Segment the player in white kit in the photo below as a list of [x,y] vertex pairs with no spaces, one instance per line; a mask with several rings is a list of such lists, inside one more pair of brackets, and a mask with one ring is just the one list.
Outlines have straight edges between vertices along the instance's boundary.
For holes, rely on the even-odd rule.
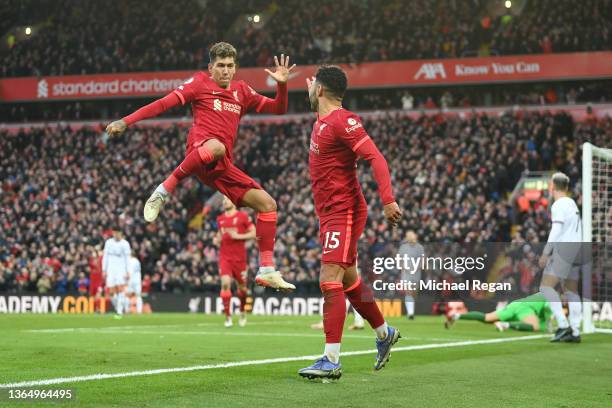
[[130,301],[134,296],[136,303],[136,312],[141,315],[143,304],[141,295],[142,283],[141,264],[134,251],[132,251],[132,254],[129,260],[129,276],[127,288],[127,296],[128,300],[127,304],[130,305]]
[[113,228],[113,237],[106,240],[103,252],[103,266],[102,268],[103,276],[111,297],[111,301],[116,312],[116,318],[120,318],[123,314],[125,303],[125,287],[128,280],[128,273],[130,254],[131,252],[129,243],[123,238],[121,233],[118,228]]
[[[407,230],[405,237],[405,241],[400,246],[398,253],[403,259],[405,257],[416,260],[412,262],[410,260],[407,265],[421,265],[417,260],[424,255],[425,251],[422,245],[418,243],[418,235],[412,230]],[[408,282],[412,282],[417,289],[421,278],[421,267],[417,266],[414,270],[410,267],[401,270],[401,280]],[[404,301],[408,319],[413,320],[415,312],[415,302],[418,290],[407,290],[406,292]]]
[[[547,243],[539,262],[540,266],[544,268],[540,290],[550,304],[553,314],[559,326],[551,342],[580,342],[580,328],[582,317],[582,303],[577,291],[580,268],[580,253],[582,238],[582,229],[580,212],[574,200],[568,196],[570,178],[561,172],[552,175],[552,191],[554,202],[551,208],[551,217],[552,225]],[[560,297],[555,288],[558,283],[562,283],[569,310],[569,323],[563,311]]]

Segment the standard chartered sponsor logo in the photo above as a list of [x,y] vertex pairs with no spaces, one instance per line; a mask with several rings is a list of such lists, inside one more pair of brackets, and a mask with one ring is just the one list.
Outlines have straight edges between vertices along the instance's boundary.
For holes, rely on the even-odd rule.
[[213,110],[218,111],[223,111],[221,110],[229,111],[238,114],[242,113],[241,112],[241,106],[237,104],[230,103],[225,101],[222,101],[218,99],[214,99],[213,102]]
[[[183,79],[158,79],[138,80],[134,79],[103,81],[98,81],[94,80],[79,82],[60,82],[52,85],[52,92],[50,96],[56,97],[85,95],[89,96],[102,95],[146,94],[147,93],[160,93],[169,92],[177,88],[183,84]],[[40,97],[47,97],[48,91],[47,89],[45,96],[41,96],[41,89],[48,86],[44,80],[39,82],[38,87],[38,93]]]
[[37,87],[37,97],[40,98],[47,98],[48,96],[48,85],[47,80],[43,79],[38,82]]

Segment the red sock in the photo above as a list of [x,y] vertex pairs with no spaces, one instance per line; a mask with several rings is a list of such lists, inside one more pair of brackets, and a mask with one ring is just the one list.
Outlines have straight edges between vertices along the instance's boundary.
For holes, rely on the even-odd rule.
[[341,282],[324,282],[320,284],[324,299],[323,312],[323,323],[326,340],[326,343],[340,343],[341,341],[346,312],[345,298]]
[[239,289],[237,292],[237,297],[239,298],[240,302],[240,311],[243,312],[245,311],[246,299],[247,295],[246,291],[242,290]]
[[206,146],[201,146],[188,154],[183,161],[163,183],[164,188],[170,193],[173,193],[178,183],[184,178],[194,174],[200,169],[215,160],[211,151]]
[[222,300],[226,317],[230,317],[231,316],[230,303],[232,295],[232,294],[231,290],[221,290],[220,293]]
[[259,249],[260,266],[274,266],[274,262],[273,255],[276,229],[277,215],[276,211],[258,213],[256,223],[256,237]]
[[385,321],[383,316],[374,299],[373,293],[370,287],[364,284],[359,276],[358,280],[344,291],[354,309],[369,322],[370,326],[374,329],[383,325]]

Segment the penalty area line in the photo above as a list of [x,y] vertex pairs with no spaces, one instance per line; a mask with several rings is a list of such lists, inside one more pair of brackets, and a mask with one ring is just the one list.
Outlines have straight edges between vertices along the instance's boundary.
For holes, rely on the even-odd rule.
[[[4,389],[41,386],[68,383],[74,383],[99,380],[153,375],[196,371],[237,367],[291,362],[298,361],[319,359],[321,355],[306,355],[302,356],[288,357],[254,360],[249,360],[216,364],[202,365],[198,365],[186,367],[166,368],[119,373],[105,374],[98,374],[69,377],[65,377],[0,384],[0,389]],[[487,344],[493,344],[538,339],[550,337],[549,335],[532,335],[518,337],[477,340],[443,343],[438,343],[418,345],[398,347],[393,347],[392,352],[396,352],[458,347]],[[376,353],[376,350],[375,349],[365,350],[342,352],[340,357],[356,356]]]

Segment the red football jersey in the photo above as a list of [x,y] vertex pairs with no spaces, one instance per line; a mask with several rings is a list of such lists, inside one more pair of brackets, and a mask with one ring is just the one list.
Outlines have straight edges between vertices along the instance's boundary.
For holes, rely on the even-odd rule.
[[227,89],[222,88],[206,73],[201,70],[174,91],[178,96],[182,104],[192,103],[193,123],[187,141],[188,146],[201,140],[212,137],[216,138],[225,145],[227,153],[231,159],[233,147],[241,117],[250,111],[259,111],[264,104],[267,98],[259,94],[255,91],[242,80],[231,81]]
[[311,184],[313,193],[316,212],[319,217],[329,215],[357,205],[359,203],[365,205],[365,200],[357,177],[356,164],[358,157],[355,150],[369,138],[358,115],[342,108],[333,111],[324,117],[318,119],[314,125],[311,135],[309,160]]
[[234,230],[241,234],[246,233],[251,227],[253,225],[247,213],[243,211],[236,211],[233,216],[229,216],[224,213],[218,216],[217,219],[218,228],[222,235],[220,250],[220,257],[234,261],[246,261],[246,257],[245,240],[236,240],[231,238],[229,231],[233,229]]

